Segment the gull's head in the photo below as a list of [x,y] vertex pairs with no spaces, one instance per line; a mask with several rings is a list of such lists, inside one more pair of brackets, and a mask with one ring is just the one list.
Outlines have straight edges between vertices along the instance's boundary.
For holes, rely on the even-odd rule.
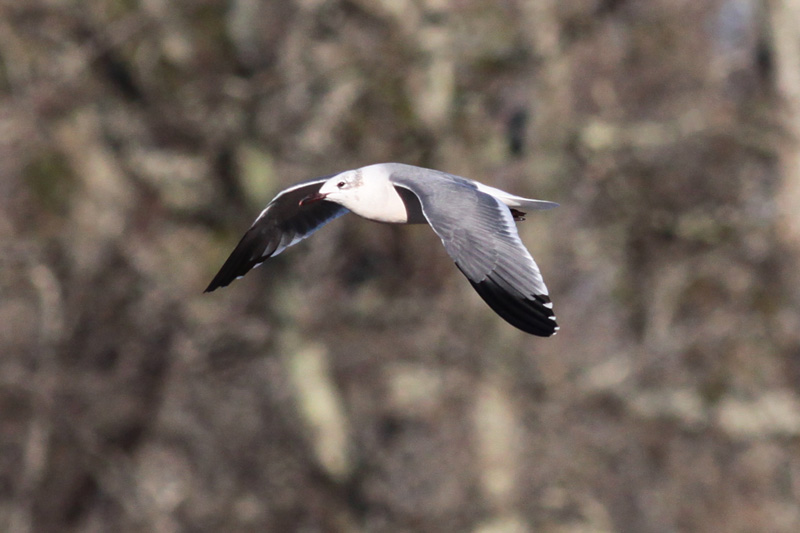
[[299,204],[304,205],[318,201],[325,200],[339,204],[356,214],[368,219],[384,222],[405,223],[408,219],[408,214],[404,202],[396,191],[391,181],[390,175],[384,164],[377,164],[346,171],[333,176],[323,183],[317,192],[301,200]]
[[321,200],[326,200],[341,204],[346,207],[359,201],[361,188],[364,183],[362,173],[356,170],[351,170],[336,175],[324,182],[318,192],[307,197],[301,200],[300,204],[304,205]]

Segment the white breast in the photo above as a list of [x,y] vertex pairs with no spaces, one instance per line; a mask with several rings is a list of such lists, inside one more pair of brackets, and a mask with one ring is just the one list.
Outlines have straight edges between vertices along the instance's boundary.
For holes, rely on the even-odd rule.
[[351,208],[352,211],[365,218],[376,221],[388,223],[408,223],[408,213],[405,204],[400,196],[392,185],[388,183],[388,187],[364,187],[360,195],[357,209]]
[[407,223],[409,216],[406,206],[402,199],[389,179],[388,175],[381,164],[361,168],[363,183],[358,189],[353,201],[343,205],[358,215],[374,221],[389,223]]

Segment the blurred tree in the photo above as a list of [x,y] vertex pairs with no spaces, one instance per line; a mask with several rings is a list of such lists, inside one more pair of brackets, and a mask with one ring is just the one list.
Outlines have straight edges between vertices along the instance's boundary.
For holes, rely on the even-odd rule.
[[[800,315],[796,261],[800,231],[798,7],[797,1],[717,0],[418,1],[300,0],[5,1],[0,1],[0,498],[0,531],[198,531],[797,531],[800,527],[800,458]],[[507,327],[466,286],[428,228],[336,223],[225,290],[202,296],[202,289],[271,194],[296,180],[390,159],[440,168],[530,196],[557,200],[563,208],[522,222],[518,229],[545,273],[562,327],[558,337],[543,342]]]

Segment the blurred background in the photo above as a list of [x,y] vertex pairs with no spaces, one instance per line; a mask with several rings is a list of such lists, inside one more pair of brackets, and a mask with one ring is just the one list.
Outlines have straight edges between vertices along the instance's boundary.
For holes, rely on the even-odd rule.
[[[502,533],[545,532],[792,532],[800,530],[800,134],[800,3],[796,0],[380,0],[2,0],[0,15],[0,530],[11,532],[413,531]],[[557,210],[532,213],[519,227],[549,286],[562,331],[550,340],[528,336],[505,323],[487,307],[458,272],[430,228],[379,225],[349,215],[221,291],[201,293],[245,230],[278,190],[300,180],[385,160],[438,168],[520,194],[560,202]]]

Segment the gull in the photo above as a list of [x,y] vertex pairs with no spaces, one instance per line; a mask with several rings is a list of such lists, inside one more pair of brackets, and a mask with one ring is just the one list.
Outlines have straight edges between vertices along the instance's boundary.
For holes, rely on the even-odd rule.
[[400,163],[380,163],[304,181],[281,191],[265,208],[244,235],[204,292],[210,292],[244,276],[248,271],[312,234],[322,226],[349,212],[374,221],[398,224],[428,223],[442,242],[446,251],[480,296],[497,314],[513,326],[533,335],[549,337],[559,330],[547,288],[536,263],[520,238],[514,221],[523,220],[527,211],[554,208],[557,203],[520,197],[469,179],[444,172]]

